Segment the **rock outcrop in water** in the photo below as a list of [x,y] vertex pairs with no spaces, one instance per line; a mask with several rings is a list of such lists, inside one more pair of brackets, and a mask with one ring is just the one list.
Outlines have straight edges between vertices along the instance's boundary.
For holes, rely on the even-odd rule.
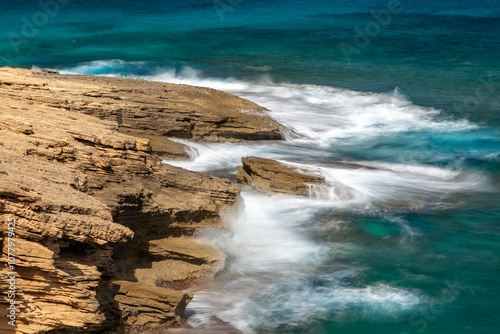
[[[202,229],[225,228],[224,217],[235,214],[240,191],[227,180],[163,164],[155,152],[172,156],[182,156],[182,148],[167,141],[167,136],[202,141],[233,141],[280,138],[281,126],[265,115],[259,106],[228,94],[209,89],[133,80],[79,76],[64,76],[54,73],[3,68],[0,72],[0,204],[0,239],[2,250],[2,282],[6,282],[10,271],[16,272],[16,333],[61,333],[68,330],[73,333],[112,329],[126,332],[130,329],[183,326],[183,312],[192,295],[179,291],[210,279],[224,267],[224,256],[209,246],[200,244],[195,238]],[[7,322],[7,306],[10,301],[5,283],[0,291],[0,331],[7,333],[13,329]],[[14,243],[8,243],[8,220],[16,218]],[[9,247],[15,252],[15,268],[6,270]]]
[[239,183],[248,184],[257,191],[268,194],[282,194],[305,195],[309,195],[310,185],[325,185],[325,179],[321,176],[312,175],[300,170],[301,169],[291,167],[274,160],[257,157],[246,157],[242,159],[243,166],[238,167],[237,179]]

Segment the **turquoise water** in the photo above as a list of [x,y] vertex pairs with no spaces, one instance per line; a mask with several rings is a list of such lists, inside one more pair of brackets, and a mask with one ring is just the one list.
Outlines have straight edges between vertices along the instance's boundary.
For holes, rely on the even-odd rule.
[[[310,199],[279,198],[270,200],[249,192],[243,192],[248,211],[235,224],[235,237],[218,241],[234,260],[228,270],[231,280],[221,280],[213,290],[200,292],[190,306],[190,323],[202,332],[217,326],[209,321],[211,314],[249,333],[496,333],[499,327],[500,233],[498,227],[500,196],[499,186],[500,166],[500,2],[492,0],[394,1],[302,1],[296,0],[238,1],[90,1],[72,0],[44,11],[37,1],[1,4],[0,65],[29,68],[50,68],[72,73],[133,77],[214,87],[245,97],[268,107],[271,115],[292,128],[299,138],[289,138],[285,143],[194,145],[199,154],[181,166],[196,170],[233,172],[241,157],[250,154],[279,159],[324,175],[336,189],[313,189]],[[339,161],[359,166],[338,165]]]

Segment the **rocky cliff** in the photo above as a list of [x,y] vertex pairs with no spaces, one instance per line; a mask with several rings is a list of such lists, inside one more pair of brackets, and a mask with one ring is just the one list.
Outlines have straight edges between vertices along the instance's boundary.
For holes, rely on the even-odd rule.
[[[231,141],[280,139],[281,126],[266,115],[263,109],[252,102],[211,89],[124,79],[80,76],[65,76],[50,72],[1,68],[0,73],[0,238],[2,251],[0,303],[0,332],[11,332],[7,308],[10,301],[7,280],[15,271],[16,333],[72,333],[98,331],[125,333],[131,330],[184,326],[183,312],[192,295],[181,291],[197,283],[209,280],[224,267],[224,256],[198,240],[199,232],[208,228],[225,228],[225,218],[235,214],[240,191],[227,180],[163,164],[157,154],[184,158],[186,154],[181,144],[169,141],[167,137],[185,138],[196,141]],[[15,217],[14,238],[8,239],[9,223]],[[14,267],[8,268],[8,253],[16,252]]]

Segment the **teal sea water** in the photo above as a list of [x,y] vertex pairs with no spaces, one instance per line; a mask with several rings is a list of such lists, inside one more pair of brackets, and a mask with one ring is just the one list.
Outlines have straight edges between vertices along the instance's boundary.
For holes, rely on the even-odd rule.
[[212,289],[198,292],[188,309],[189,323],[201,333],[222,332],[214,316],[246,333],[440,333],[498,333],[500,326],[500,229],[500,4],[499,0],[386,1],[221,0],[161,1],[62,0],[1,3],[0,66],[56,69],[63,72],[139,78],[212,87],[245,97],[267,107],[271,115],[291,128],[284,143],[193,145],[192,161],[174,164],[194,170],[233,174],[242,156],[253,155],[272,158],[325,177],[331,187],[311,187],[310,198],[267,198],[249,191],[243,192],[246,208],[234,225],[234,236],[215,236],[220,247],[230,255],[230,265]]

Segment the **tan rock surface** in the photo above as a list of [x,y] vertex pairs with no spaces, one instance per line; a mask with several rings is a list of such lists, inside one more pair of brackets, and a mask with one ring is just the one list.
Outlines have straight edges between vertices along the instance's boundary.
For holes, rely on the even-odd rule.
[[184,323],[183,316],[186,306],[193,296],[185,293],[147,285],[138,282],[118,281],[112,283],[120,287],[115,298],[120,310],[120,316],[123,320],[122,329],[131,328],[138,328],[145,330],[158,328],[158,324],[167,327],[178,327]]
[[239,183],[248,184],[256,190],[270,195],[275,194],[309,195],[310,185],[326,185],[325,180],[322,176],[310,175],[305,171],[285,165],[277,161],[258,157],[246,157],[242,159],[243,166],[238,167],[237,179]]
[[[265,114],[265,110],[253,102],[213,89],[138,80],[101,77],[60,75],[53,73],[5,68],[0,68],[0,94],[17,99],[28,99],[32,104],[49,106],[64,111],[72,111],[87,114],[114,121],[118,126],[120,132],[149,139],[154,143],[153,150],[161,152],[167,149],[160,139],[165,136],[190,139],[198,141],[223,142],[230,141],[280,139],[282,126]],[[31,131],[20,124],[12,124],[22,131]]]
[[[2,281],[6,278],[8,218],[16,217],[16,255],[18,324],[17,333],[42,333],[54,330],[68,330],[74,333],[121,328],[124,332],[134,328],[182,325],[182,313],[191,295],[170,289],[184,289],[204,279],[209,279],[224,267],[224,257],[210,247],[198,244],[193,238],[203,228],[226,228],[224,217],[235,214],[240,191],[227,180],[163,164],[153,151],[169,154],[162,146],[161,139],[171,135],[195,140],[234,141],[250,139],[276,139],[280,137],[280,126],[266,116],[260,107],[248,101],[215,90],[142,81],[62,75],[4,68],[0,72],[0,221]],[[5,324],[7,293],[4,285],[0,291],[0,331],[12,329]],[[241,113],[249,109],[259,114]],[[179,145],[174,151],[181,157]]]
[[163,287],[179,290],[184,289],[196,283],[199,285],[211,280],[225,265],[225,257],[212,247],[207,245],[204,245],[192,238],[182,237],[177,238],[169,238],[158,240],[152,240],[149,244],[149,254],[154,258],[149,268],[136,268],[135,275],[140,281]]

